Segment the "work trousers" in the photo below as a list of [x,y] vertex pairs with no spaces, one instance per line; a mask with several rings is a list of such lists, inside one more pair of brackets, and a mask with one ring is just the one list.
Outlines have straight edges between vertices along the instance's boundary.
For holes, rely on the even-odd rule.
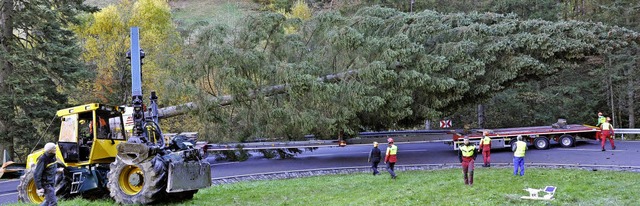
[[484,165],[486,166],[490,165],[490,149],[483,149],[482,152]]
[[387,165],[387,170],[390,174],[393,179],[394,177],[395,179],[396,175],[394,171],[394,168],[395,162],[388,162]]
[[378,165],[380,161],[372,161],[371,163],[371,167],[373,171],[373,175],[375,175],[379,174],[378,167]]
[[464,179],[464,183],[470,185],[474,184],[473,183],[473,177],[474,165],[474,161],[473,157],[462,157],[462,168]]
[[614,139],[612,138],[610,130],[603,130],[602,133],[601,138],[600,136],[601,141],[601,145],[602,149],[604,149],[605,143],[608,138],[610,140],[611,148],[614,149],[615,149]]
[[45,199],[44,202],[41,203],[41,206],[57,206],[57,198],[55,194],[55,188],[50,184],[48,184],[43,186],[44,190],[44,195]]
[[515,157],[514,155],[513,161],[514,169],[513,173],[514,175],[518,175],[518,170],[520,176],[524,176],[525,170],[524,161],[524,157]]

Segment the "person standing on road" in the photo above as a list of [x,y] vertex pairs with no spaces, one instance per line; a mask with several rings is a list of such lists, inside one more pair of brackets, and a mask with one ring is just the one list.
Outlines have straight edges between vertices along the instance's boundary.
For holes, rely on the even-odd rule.
[[483,134],[483,139],[481,140],[480,147],[481,152],[482,150],[483,162],[483,167],[490,167],[490,157],[491,143],[491,139],[488,135],[488,131],[484,131]]
[[[598,117],[596,127],[600,127],[602,123],[605,123],[606,122],[606,118],[604,117],[602,112],[598,112]],[[600,133],[596,133],[596,141],[598,141],[601,135],[601,131]]]
[[474,144],[470,144],[468,136],[464,137],[463,145],[460,145],[458,155],[460,163],[461,161],[465,185],[470,185],[472,187],[473,183],[474,163],[478,152],[476,147]]
[[527,149],[527,145],[526,142],[522,141],[522,136],[518,134],[515,148],[512,148],[514,155],[513,161],[514,169],[513,174],[514,176],[518,175],[518,171],[520,176],[524,176],[525,169],[524,162],[525,153]]
[[609,139],[611,144],[612,150],[615,150],[614,139],[614,129],[612,125],[610,123],[611,119],[608,117],[606,117],[606,121],[600,125],[601,133],[601,138],[600,136],[601,142],[602,151],[606,151],[605,150],[604,146],[607,139]]
[[56,145],[53,143],[47,143],[44,148],[44,154],[38,158],[34,175],[34,181],[36,185],[37,190],[37,194],[41,196],[44,195],[45,201],[40,205],[46,206],[57,205],[57,198],[55,194],[55,190],[54,186],[57,167],[55,154],[56,152]]
[[389,138],[387,140],[388,142],[388,146],[386,152],[385,159],[385,163],[387,166],[387,170],[390,174],[392,179],[396,179],[396,175],[394,171],[394,166],[397,161],[397,151],[398,149],[394,142],[393,138]]
[[375,175],[379,174],[378,167],[378,165],[381,159],[381,152],[379,148],[378,147],[378,142],[373,142],[373,147],[369,155],[368,162],[372,163],[371,164],[371,167],[373,171],[373,175],[375,176]]

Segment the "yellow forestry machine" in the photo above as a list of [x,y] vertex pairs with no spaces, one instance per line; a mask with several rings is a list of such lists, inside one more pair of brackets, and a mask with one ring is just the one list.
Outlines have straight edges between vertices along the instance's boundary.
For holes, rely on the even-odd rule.
[[[131,49],[127,56],[131,60],[133,121],[134,126],[129,137],[125,131],[123,116],[125,108],[120,106],[111,106],[95,103],[59,110],[56,115],[61,118],[61,124],[56,153],[58,168],[64,168],[63,172],[57,174],[55,186],[56,194],[59,198],[69,198],[79,196],[86,198],[99,198],[109,194],[119,204],[144,204],[170,202],[191,199],[198,189],[209,187],[211,183],[211,171],[209,163],[205,162],[199,149],[195,149],[193,143],[183,137],[177,136],[165,143],[159,123],[156,92],[151,92],[149,110],[143,102],[141,64],[144,53],[139,46],[139,30],[134,26],[131,30]],[[18,197],[21,202],[42,203],[45,197],[37,195],[34,179],[34,172],[38,157],[43,154],[43,149],[28,155],[26,169],[18,187]]]

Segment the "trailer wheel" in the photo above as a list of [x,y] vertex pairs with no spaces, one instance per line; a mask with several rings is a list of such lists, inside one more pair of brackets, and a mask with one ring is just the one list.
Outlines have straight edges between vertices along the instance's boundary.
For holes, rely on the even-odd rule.
[[541,150],[548,149],[549,147],[549,141],[546,137],[542,136],[541,136],[534,139],[534,144],[536,148]]
[[566,134],[565,134],[560,137],[560,141],[559,141],[562,147],[573,147],[575,144],[575,139],[572,135]]

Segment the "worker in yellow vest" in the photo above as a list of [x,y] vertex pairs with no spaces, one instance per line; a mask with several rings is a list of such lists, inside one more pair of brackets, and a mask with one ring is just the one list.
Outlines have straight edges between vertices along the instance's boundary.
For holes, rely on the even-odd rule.
[[483,139],[481,140],[480,147],[481,152],[482,150],[483,162],[483,167],[490,167],[490,157],[491,143],[491,139],[488,135],[488,131],[484,131],[483,134]]
[[615,150],[614,139],[614,129],[612,125],[613,124],[610,124],[611,119],[608,117],[606,117],[606,121],[600,125],[601,133],[601,138],[600,136],[601,142],[602,151],[606,151],[605,150],[604,146],[607,139],[609,139],[611,144],[612,149]]
[[[602,112],[598,112],[598,117],[596,127],[600,127],[602,123],[605,123],[606,121],[606,117],[604,117]],[[601,132],[597,132],[596,135],[596,140],[600,140],[599,139],[601,135]]]
[[527,143],[522,140],[524,138],[520,135],[518,135],[516,144],[515,148],[511,148],[514,152],[514,156],[513,161],[514,169],[513,173],[515,177],[517,175],[524,176],[525,171],[524,162],[525,153],[527,149]]
[[472,186],[473,184],[474,162],[476,158],[478,152],[476,147],[474,144],[470,144],[469,139],[466,135],[464,138],[463,145],[459,146],[459,151],[458,156],[460,161],[462,165],[463,174],[464,178],[464,184]]
[[394,145],[394,141],[393,138],[388,138],[388,146],[386,152],[385,158],[385,162],[384,162],[387,166],[387,170],[390,174],[392,179],[396,179],[396,175],[394,171],[394,166],[397,161],[397,151],[398,149],[396,145]]

